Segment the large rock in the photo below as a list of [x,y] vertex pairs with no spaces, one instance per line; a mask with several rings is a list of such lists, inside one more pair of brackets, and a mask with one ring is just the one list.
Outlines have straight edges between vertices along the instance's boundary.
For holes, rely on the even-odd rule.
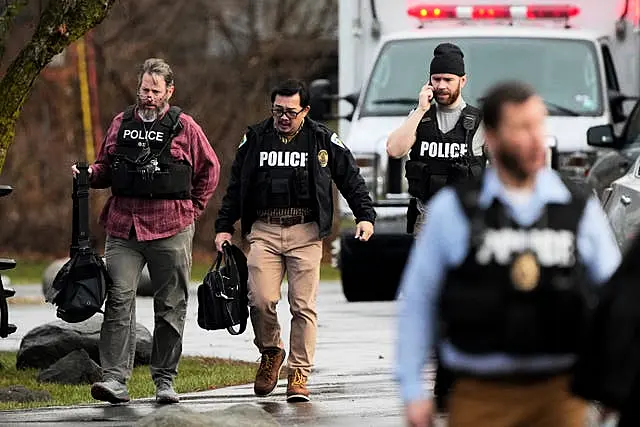
[[[51,287],[57,274],[62,267],[70,258],[64,258],[53,261],[43,272],[42,283],[43,296],[47,294],[47,290]],[[137,290],[137,296],[153,296],[152,286],[148,269],[146,265],[145,265],[142,272]]]
[[[37,327],[29,331],[22,339],[18,353],[16,365],[17,369],[36,368],[41,369],[49,367],[63,357],[75,350],[84,349],[93,361],[99,364],[99,352],[98,348],[101,326],[103,318],[102,314],[97,314],[86,321],[77,323],[67,323],[61,320],[55,321]],[[152,336],[147,328],[137,323],[135,365],[147,365],[150,361]]]
[[247,404],[238,404],[223,410],[206,411],[206,416],[211,419],[215,420],[214,426],[219,427],[277,427],[281,425],[278,422],[270,413],[255,405]]
[[51,396],[49,392],[44,390],[31,390],[21,385],[14,385],[0,389],[0,402],[22,402],[45,401],[51,400]]
[[176,426],[185,427],[279,427],[280,425],[273,416],[264,410],[254,405],[246,404],[235,405],[223,410],[217,410],[199,413],[178,405],[165,406],[140,419],[135,425],[138,427],[172,427]]
[[137,421],[135,427],[172,427],[176,426],[185,427],[200,427],[213,426],[213,420],[209,419],[205,414],[196,412],[179,405],[165,405],[142,418]]
[[100,366],[93,361],[85,350],[76,350],[68,354],[47,368],[41,371],[37,377],[37,381],[42,382],[51,382],[61,384],[71,384],[75,385],[82,384],[91,384],[102,380],[102,372]]

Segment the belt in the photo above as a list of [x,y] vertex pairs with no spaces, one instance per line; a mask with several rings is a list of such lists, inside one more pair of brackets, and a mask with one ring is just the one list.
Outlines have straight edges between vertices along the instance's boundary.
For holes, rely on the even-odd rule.
[[482,374],[456,373],[457,378],[465,378],[473,380],[500,384],[523,385],[527,385],[545,382],[558,377],[570,374],[569,369],[559,369],[555,371],[542,372],[499,374],[486,375]]
[[305,215],[285,216],[264,216],[257,218],[261,221],[270,224],[275,225],[286,226],[284,227],[291,226],[306,223],[313,222],[315,219],[313,215],[309,214]]

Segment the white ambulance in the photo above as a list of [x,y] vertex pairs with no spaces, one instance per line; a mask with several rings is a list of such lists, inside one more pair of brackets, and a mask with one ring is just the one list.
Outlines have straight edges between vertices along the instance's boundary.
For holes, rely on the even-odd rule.
[[435,46],[442,42],[453,42],[463,50],[468,83],[461,93],[468,104],[479,106],[479,99],[491,84],[507,79],[519,79],[531,83],[545,100],[549,113],[547,128],[549,144],[556,147],[553,167],[578,180],[583,179],[597,153],[587,143],[587,131],[590,127],[607,124],[621,127],[631,103],[624,102],[640,93],[640,36],[638,30],[640,15],[640,0],[573,0],[572,5],[563,2],[527,0],[517,5],[510,0],[467,1],[463,4],[445,0],[417,0],[405,2],[397,0],[339,0],[339,95],[328,94],[328,80],[312,82],[312,117],[328,117],[329,100],[339,99],[339,133],[353,153],[374,199],[378,216],[374,238],[365,244],[354,239],[352,214],[344,199],[340,197],[341,226],[343,230],[334,244],[334,258],[341,272],[344,293],[349,301],[368,300],[389,300],[395,297],[398,281],[413,239],[406,231],[406,213],[409,199],[404,171],[404,160],[390,159],[386,153],[386,141],[389,134],[404,121],[410,110],[416,106],[419,90],[428,78],[428,69]]

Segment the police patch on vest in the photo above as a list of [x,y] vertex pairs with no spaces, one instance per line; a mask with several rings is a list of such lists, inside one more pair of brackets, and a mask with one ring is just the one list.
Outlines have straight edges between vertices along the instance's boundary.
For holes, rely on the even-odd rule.
[[420,147],[420,156],[423,157],[427,156],[433,158],[459,158],[467,155],[467,145],[458,143],[443,143],[422,141]]
[[511,279],[516,289],[526,292],[530,291],[536,288],[539,282],[540,276],[540,267],[535,256],[532,252],[528,251],[517,256],[512,264],[511,271]]
[[535,257],[540,265],[546,267],[556,266],[571,267],[575,264],[575,234],[569,230],[539,229],[526,230],[522,229],[502,228],[500,229],[490,229],[486,230],[476,253],[476,261],[481,265],[486,265],[493,261],[500,265],[510,265],[513,256],[529,250]]
[[346,149],[346,147],[339,137],[336,133],[333,133],[330,139],[332,143],[333,143],[344,149]]
[[320,164],[321,167],[326,167],[328,163],[328,154],[326,150],[320,150],[318,153],[318,160]]

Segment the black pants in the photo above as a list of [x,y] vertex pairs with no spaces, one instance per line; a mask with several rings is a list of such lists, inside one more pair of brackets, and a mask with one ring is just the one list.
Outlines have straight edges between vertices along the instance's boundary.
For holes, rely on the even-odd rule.
[[434,387],[434,394],[436,406],[438,412],[447,412],[447,408],[448,396],[454,383],[455,379],[453,372],[444,367],[440,361],[440,358],[438,352],[436,352],[436,373]]
[[617,427],[635,427],[640,426],[640,407],[637,402],[640,402],[640,381],[636,378],[630,395],[628,401],[620,411],[619,420]]

